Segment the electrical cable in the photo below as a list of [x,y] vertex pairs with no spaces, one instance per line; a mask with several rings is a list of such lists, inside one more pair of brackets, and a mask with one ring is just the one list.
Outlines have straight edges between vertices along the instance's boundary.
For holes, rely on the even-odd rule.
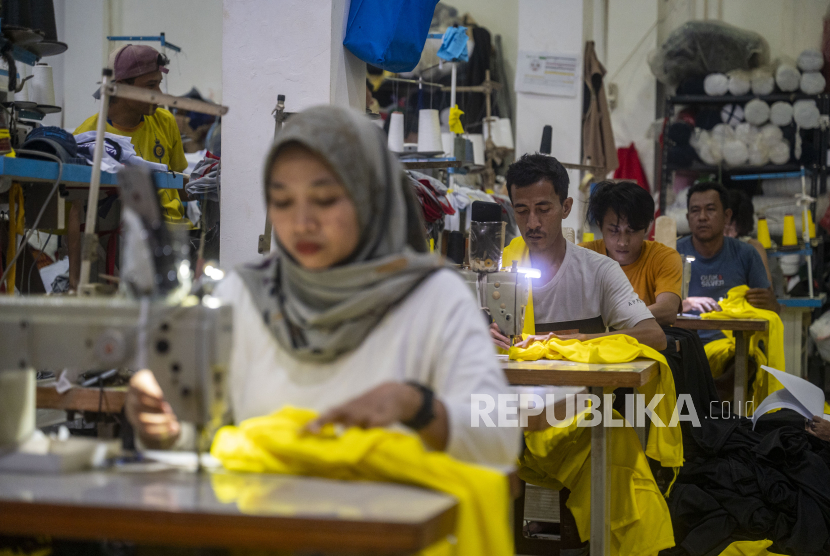
[[25,248],[31,235],[37,228],[49,203],[57,190],[61,181],[63,169],[63,163],[58,157],[51,154],[38,151],[25,150],[17,149],[16,152],[22,154],[39,157],[44,157],[52,159],[59,164],[57,178],[49,194],[43,204],[38,214],[29,230],[24,237],[21,244],[23,248],[17,250],[16,254],[5,270],[0,278],[0,284],[5,283],[6,278]]
[[[28,273],[27,282],[27,293],[31,293],[31,281],[32,271],[37,265],[37,261],[36,259],[32,265],[31,265]],[[39,253],[44,253],[44,250],[48,244],[52,236],[52,232],[50,232]]]

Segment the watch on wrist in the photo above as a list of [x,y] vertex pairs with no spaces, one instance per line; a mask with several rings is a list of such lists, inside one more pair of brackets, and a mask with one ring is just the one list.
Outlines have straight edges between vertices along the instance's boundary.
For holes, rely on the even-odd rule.
[[434,393],[430,388],[414,381],[406,381],[407,384],[419,390],[422,395],[422,403],[415,415],[411,419],[402,422],[402,424],[416,431],[423,429],[432,422],[435,417],[434,406],[433,408]]

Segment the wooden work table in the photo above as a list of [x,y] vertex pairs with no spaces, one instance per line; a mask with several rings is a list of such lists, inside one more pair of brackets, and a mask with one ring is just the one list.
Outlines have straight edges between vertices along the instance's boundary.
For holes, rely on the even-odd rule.
[[754,333],[767,331],[769,324],[767,320],[761,319],[702,319],[695,317],[678,316],[674,325],[675,327],[690,330],[729,330],[734,332],[735,344],[736,349],[733,402],[738,415],[746,416],[748,366],[749,356],[749,337]]
[[[450,496],[414,487],[385,483],[339,481],[278,475],[164,471],[160,472],[86,472],[58,475],[0,473],[0,534],[23,535],[46,535],[58,538],[123,540],[152,545],[238,548],[337,553],[410,554],[429,546],[454,531],[458,503]],[[238,494],[240,502],[224,499],[228,492]]]
[[[659,364],[651,360],[637,360],[627,363],[605,364],[588,364],[557,360],[511,361],[505,356],[499,356],[502,368],[511,386],[588,386],[591,393],[602,398],[604,387],[639,387],[654,379],[659,372]],[[611,550],[610,525],[610,486],[608,448],[608,436],[604,425],[591,427],[591,532],[602,531],[601,535],[592,534],[590,545],[590,556],[607,556]]]

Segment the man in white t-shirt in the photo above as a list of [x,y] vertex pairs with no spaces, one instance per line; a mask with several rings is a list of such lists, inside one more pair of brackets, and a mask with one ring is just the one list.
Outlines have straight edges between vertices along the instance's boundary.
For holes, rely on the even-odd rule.
[[[532,281],[532,316],[537,336],[552,333],[561,338],[576,338],[582,340],[613,334],[626,334],[657,350],[666,349],[666,336],[644,303],[637,295],[620,266],[612,259],[568,242],[562,234],[562,222],[570,212],[574,200],[568,197],[569,178],[565,169],[555,158],[540,154],[526,154],[509,167],[507,174],[508,189],[522,236],[513,240],[505,251],[505,265],[510,265],[510,258],[529,261],[530,265],[541,272],[541,277]],[[507,348],[509,341],[494,324],[490,333],[498,347]]]

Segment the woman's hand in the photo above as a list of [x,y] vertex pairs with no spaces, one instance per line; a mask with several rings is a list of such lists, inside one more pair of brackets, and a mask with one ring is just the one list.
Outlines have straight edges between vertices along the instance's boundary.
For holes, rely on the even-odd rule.
[[385,427],[396,423],[410,420],[415,416],[422,402],[422,394],[418,389],[408,384],[392,382],[386,382],[339,406],[329,410],[307,425],[306,430],[312,433],[317,433],[327,423],[338,423],[348,427],[355,426],[363,428]]
[[147,447],[153,449],[166,449],[173,445],[181,433],[181,426],[170,405],[166,402],[162,391],[152,372],[148,370],[141,370],[131,378],[125,404],[125,411],[128,421],[132,424],[143,444]]
[[500,348],[506,350],[510,350],[510,339],[503,334],[497,323],[493,322],[489,327],[489,331],[492,339],[495,345]]

